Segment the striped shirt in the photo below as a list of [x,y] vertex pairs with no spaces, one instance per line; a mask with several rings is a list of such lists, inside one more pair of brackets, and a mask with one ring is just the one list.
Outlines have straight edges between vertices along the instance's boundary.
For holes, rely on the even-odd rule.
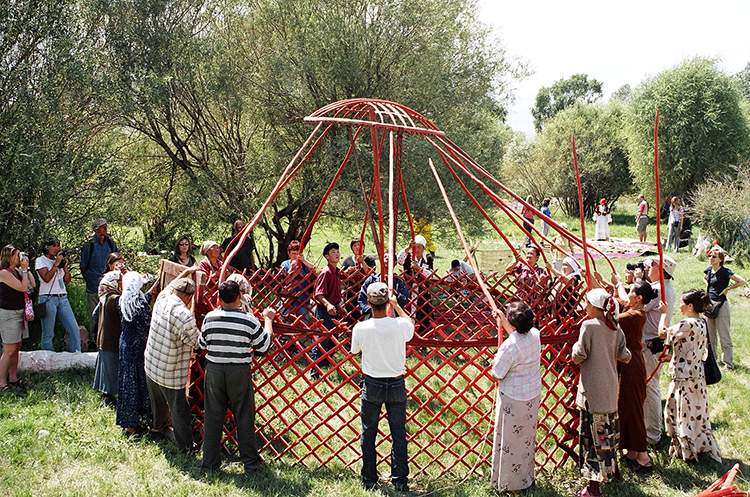
[[189,372],[191,349],[198,346],[198,340],[200,333],[191,311],[177,295],[172,294],[173,284],[178,280],[175,280],[160,293],[154,305],[148,339],[144,355],[146,375],[153,381],[164,388],[175,389],[181,389],[185,388]]
[[228,309],[220,308],[208,313],[203,322],[200,337],[200,345],[207,350],[206,359],[213,363],[235,364],[252,363],[254,349],[260,352],[268,351],[271,341],[271,335],[265,331],[258,320],[253,316],[238,309]]

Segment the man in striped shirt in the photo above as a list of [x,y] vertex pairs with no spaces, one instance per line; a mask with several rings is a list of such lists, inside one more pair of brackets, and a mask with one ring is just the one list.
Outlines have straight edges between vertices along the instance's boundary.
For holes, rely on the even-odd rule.
[[208,313],[203,321],[199,344],[207,350],[206,357],[204,392],[205,397],[203,455],[201,470],[205,472],[219,470],[221,465],[221,446],[222,430],[227,409],[230,403],[237,427],[236,438],[246,475],[260,469],[262,460],[258,450],[254,432],[255,412],[254,394],[251,370],[254,351],[266,352],[271,344],[272,324],[276,311],[270,307],[263,311],[264,329],[255,317],[240,310],[240,290],[236,281],[224,281],[219,286],[219,295],[221,307]]

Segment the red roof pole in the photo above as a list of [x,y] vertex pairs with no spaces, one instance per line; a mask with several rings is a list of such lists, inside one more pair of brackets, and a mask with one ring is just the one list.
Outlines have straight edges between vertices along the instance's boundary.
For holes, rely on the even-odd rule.
[[659,274],[661,302],[666,302],[665,297],[665,286],[663,272],[663,248],[661,243],[660,230],[660,186],[658,160],[658,135],[659,113],[658,109],[657,109],[655,121],[654,136],[654,152],[655,176],[656,198],[655,208],[656,214],[656,228],[657,246],[659,257],[659,266],[660,270]]
[[582,190],[578,164],[575,143],[575,139],[573,134],[572,139],[572,148],[577,185],[578,193],[579,207],[581,227],[581,234],[583,253],[586,271],[585,275],[587,286],[590,289],[592,285],[591,275],[589,265],[589,257],[585,229],[585,223]]
[[[656,200],[656,219],[657,245],[659,256],[659,266],[660,298],[661,302],[666,303],[665,286],[663,271],[663,249],[661,244],[660,231],[660,186],[658,170],[658,130],[659,112],[657,108],[655,121],[654,138],[655,170]],[[658,359],[657,366],[647,379],[647,383],[651,381],[662,363],[665,360],[668,348],[666,343],[664,348]]]
[[[455,226],[460,240],[463,246],[469,262],[473,270],[479,285],[486,298],[489,305],[493,311],[499,311],[495,301],[491,295],[482,277],[479,269],[463,234],[462,230],[440,178],[431,158],[428,158],[428,162],[438,185]],[[503,343],[503,329],[499,315],[496,316],[496,322],[498,333],[498,347]]]
[[[381,275],[380,280],[384,283],[383,270],[387,270],[387,283],[389,290],[389,296],[393,288],[393,270],[395,246],[395,201],[398,194],[394,189],[394,140],[393,131],[389,131],[389,143],[390,147],[389,162],[388,194],[389,200],[389,221],[388,244],[388,266],[384,269],[381,259]],[[393,315],[393,309],[389,308],[388,313],[391,318]]]

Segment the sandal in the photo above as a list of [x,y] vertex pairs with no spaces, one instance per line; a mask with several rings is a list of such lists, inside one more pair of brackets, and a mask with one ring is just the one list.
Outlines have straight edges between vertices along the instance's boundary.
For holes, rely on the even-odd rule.
[[10,385],[9,384],[3,385],[5,386],[0,387],[0,392],[11,392],[12,390]]
[[18,380],[14,382],[13,381],[9,381],[8,384],[9,385],[12,387],[24,387],[28,384],[26,382],[20,379],[16,379]]
[[642,475],[649,474],[653,471],[653,464],[642,465],[636,461],[632,461],[634,462],[630,468],[631,472]]

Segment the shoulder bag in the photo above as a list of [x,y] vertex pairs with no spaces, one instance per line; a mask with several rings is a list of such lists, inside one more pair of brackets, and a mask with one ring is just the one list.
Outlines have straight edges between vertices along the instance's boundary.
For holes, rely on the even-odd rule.
[[707,358],[703,362],[705,379],[706,385],[712,385],[717,383],[722,379],[722,375],[714,354],[710,339],[708,336],[708,328],[705,319],[703,321],[706,327],[708,347]]

